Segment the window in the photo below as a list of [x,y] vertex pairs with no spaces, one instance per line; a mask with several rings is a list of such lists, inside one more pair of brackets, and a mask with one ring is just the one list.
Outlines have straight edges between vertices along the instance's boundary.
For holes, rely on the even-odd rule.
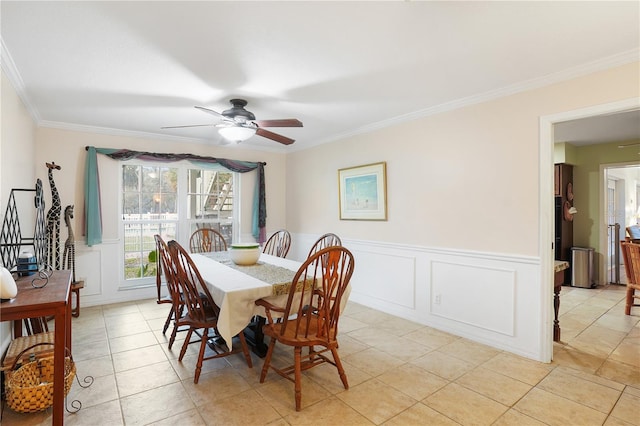
[[190,169],[187,173],[188,190],[187,197],[187,215],[190,225],[190,233],[201,227],[210,227],[220,232],[229,245],[232,240],[232,236],[234,212],[233,203],[233,173],[214,170],[202,170]]
[[122,267],[125,286],[145,285],[150,283],[156,272],[154,235],[159,234],[167,241],[174,239],[187,247],[189,237],[194,230],[201,227],[211,227],[221,232],[229,244],[231,244],[235,219],[235,202],[233,190],[234,173],[225,170],[194,169],[185,165],[169,166],[147,163],[143,164],[126,164],[122,166],[122,198],[123,262]]

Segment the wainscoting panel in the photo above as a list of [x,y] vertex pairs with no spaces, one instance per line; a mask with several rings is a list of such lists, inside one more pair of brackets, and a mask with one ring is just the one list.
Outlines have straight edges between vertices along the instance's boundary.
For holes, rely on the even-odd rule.
[[[351,301],[444,331],[536,360],[545,360],[541,342],[543,330],[552,328],[552,318],[542,316],[552,311],[552,299],[544,310],[541,304],[540,258],[446,249],[372,241],[342,239],[343,244],[354,253],[356,266],[352,282]],[[299,247],[289,258],[303,260],[310,245],[320,235],[293,235],[292,247]]]
[[76,251],[75,270],[76,268],[76,280],[83,280],[85,283],[84,289],[81,290],[81,296],[100,295],[102,292],[102,285],[101,274],[102,268],[101,255],[101,251],[95,250],[86,250]]
[[514,336],[515,271],[449,262],[433,261],[431,265],[431,311],[434,315],[504,334],[510,336]]
[[416,306],[415,293],[415,276],[416,260],[415,256],[386,255],[379,253],[354,249],[352,252],[354,256],[356,265],[352,281],[352,292],[356,293],[404,308],[413,310]]

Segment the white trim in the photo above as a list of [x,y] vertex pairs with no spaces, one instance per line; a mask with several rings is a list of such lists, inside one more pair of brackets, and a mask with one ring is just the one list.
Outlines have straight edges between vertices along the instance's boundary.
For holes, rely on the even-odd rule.
[[40,115],[38,111],[30,101],[26,93],[25,86],[10,53],[1,37],[0,39],[0,65],[14,89],[23,103],[25,107],[36,123],[40,120]]
[[[553,316],[552,304],[548,302],[553,299],[553,286],[549,285],[553,280],[553,251],[550,243],[553,239],[554,208],[553,203],[553,149],[554,145],[553,132],[553,126],[560,122],[632,110],[640,108],[640,96],[615,102],[588,107],[540,117],[539,173],[540,177],[539,188],[539,212],[540,284],[541,327],[540,358],[545,362],[550,362],[553,356],[553,336],[551,324]],[[604,199],[601,194],[600,203]],[[600,192],[602,192],[602,185],[600,184]]]

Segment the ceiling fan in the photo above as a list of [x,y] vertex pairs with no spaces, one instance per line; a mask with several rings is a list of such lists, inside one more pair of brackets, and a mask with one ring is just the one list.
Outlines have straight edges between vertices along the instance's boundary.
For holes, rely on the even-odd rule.
[[195,106],[195,108],[212,115],[223,121],[215,124],[172,126],[162,127],[162,129],[213,126],[217,127],[220,134],[226,139],[231,141],[240,142],[246,140],[255,134],[286,145],[292,144],[295,140],[271,131],[265,129],[265,127],[303,127],[302,122],[296,119],[257,120],[254,114],[244,108],[247,104],[247,101],[243,99],[230,99],[232,107],[220,113],[215,111],[201,106]]

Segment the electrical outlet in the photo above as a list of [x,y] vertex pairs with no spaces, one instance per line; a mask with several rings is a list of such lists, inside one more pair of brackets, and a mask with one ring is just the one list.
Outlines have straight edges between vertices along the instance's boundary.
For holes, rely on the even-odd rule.
[[441,295],[439,294],[438,293],[435,297],[435,303],[436,305],[440,305],[441,303]]

